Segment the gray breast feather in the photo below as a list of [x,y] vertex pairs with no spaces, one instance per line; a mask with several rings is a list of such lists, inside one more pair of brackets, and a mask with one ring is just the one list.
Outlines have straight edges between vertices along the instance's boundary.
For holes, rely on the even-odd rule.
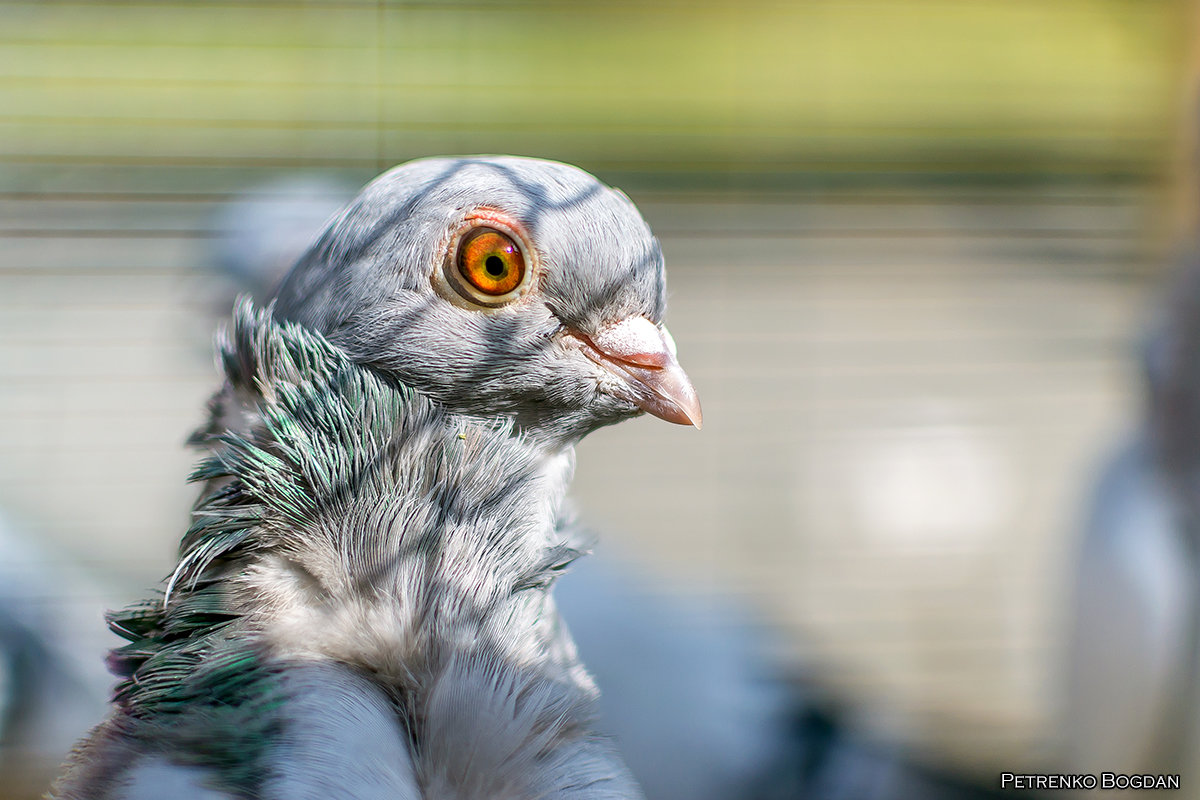
[[564,800],[632,800],[642,795],[608,739],[590,732],[592,697],[580,693],[576,685],[547,679],[545,673],[525,669],[482,653],[455,656],[437,678],[416,715],[425,721],[417,747],[423,767],[426,800],[447,800],[464,797],[515,800],[531,798],[554,798]]
[[417,800],[422,797],[409,753],[407,734],[400,724],[394,705],[377,685],[352,670],[334,664],[312,664],[290,668],[282,677],[289,699],[283,711],[282,732],[267,766],[271,775],[262,791],[264,800]]

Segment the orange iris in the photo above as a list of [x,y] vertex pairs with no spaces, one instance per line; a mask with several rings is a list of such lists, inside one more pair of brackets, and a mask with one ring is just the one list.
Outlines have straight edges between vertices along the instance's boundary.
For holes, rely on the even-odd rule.
[[481,228],[467,235],[460,245],[458,257],[458,268],[463,277],[475,288],[487,295],[498,296],[513,292],[521,283],[525,270],[524,257],[516,244],[508,235],[491,228]]

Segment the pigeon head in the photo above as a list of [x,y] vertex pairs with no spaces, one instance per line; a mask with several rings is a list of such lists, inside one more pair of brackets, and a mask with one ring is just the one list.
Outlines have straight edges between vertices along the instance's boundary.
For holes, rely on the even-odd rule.
[[701,425],[701,411],[695,391],[677,361],[673,341],[664,325],[665,277],[661,248],[632,202],[582,170],[560,163],[515,157],[427,158],[398,166],[370,183],[335,220],[284,280],[275,298],[275,314],[324,334],[358,362],[373,367],[456,412],[485,418],[510,417],[527,436],[551,446],[568,446],[593,429],[645,412],[675,423]]

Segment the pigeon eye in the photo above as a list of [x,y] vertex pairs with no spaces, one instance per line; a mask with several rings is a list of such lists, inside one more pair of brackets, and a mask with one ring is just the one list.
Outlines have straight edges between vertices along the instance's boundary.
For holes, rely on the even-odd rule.
[[538,256],[521,224],[502,211],[494,208],[480,207],[466,217],[453,232],[441,265],[432,276],[435,290],[445,299],[461,307],[476,310],[497,309],[517,301],[530,291],[538,272]]
[[521,285],[526,271],[525,260],[520,248],[510,236],[493,228],[482,227],[464,236],[459,246],[457,261],[458,271],[470,286],[489,297],[497,297],[509,294]]

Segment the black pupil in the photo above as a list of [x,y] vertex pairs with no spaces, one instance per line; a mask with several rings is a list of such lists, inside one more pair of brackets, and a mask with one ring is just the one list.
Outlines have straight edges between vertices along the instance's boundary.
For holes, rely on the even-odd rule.
[[488,274],[493,277],[498,277],[504,274],[505,269],[503,261],[498,255],[489,255],[485,261],[485,268]]

